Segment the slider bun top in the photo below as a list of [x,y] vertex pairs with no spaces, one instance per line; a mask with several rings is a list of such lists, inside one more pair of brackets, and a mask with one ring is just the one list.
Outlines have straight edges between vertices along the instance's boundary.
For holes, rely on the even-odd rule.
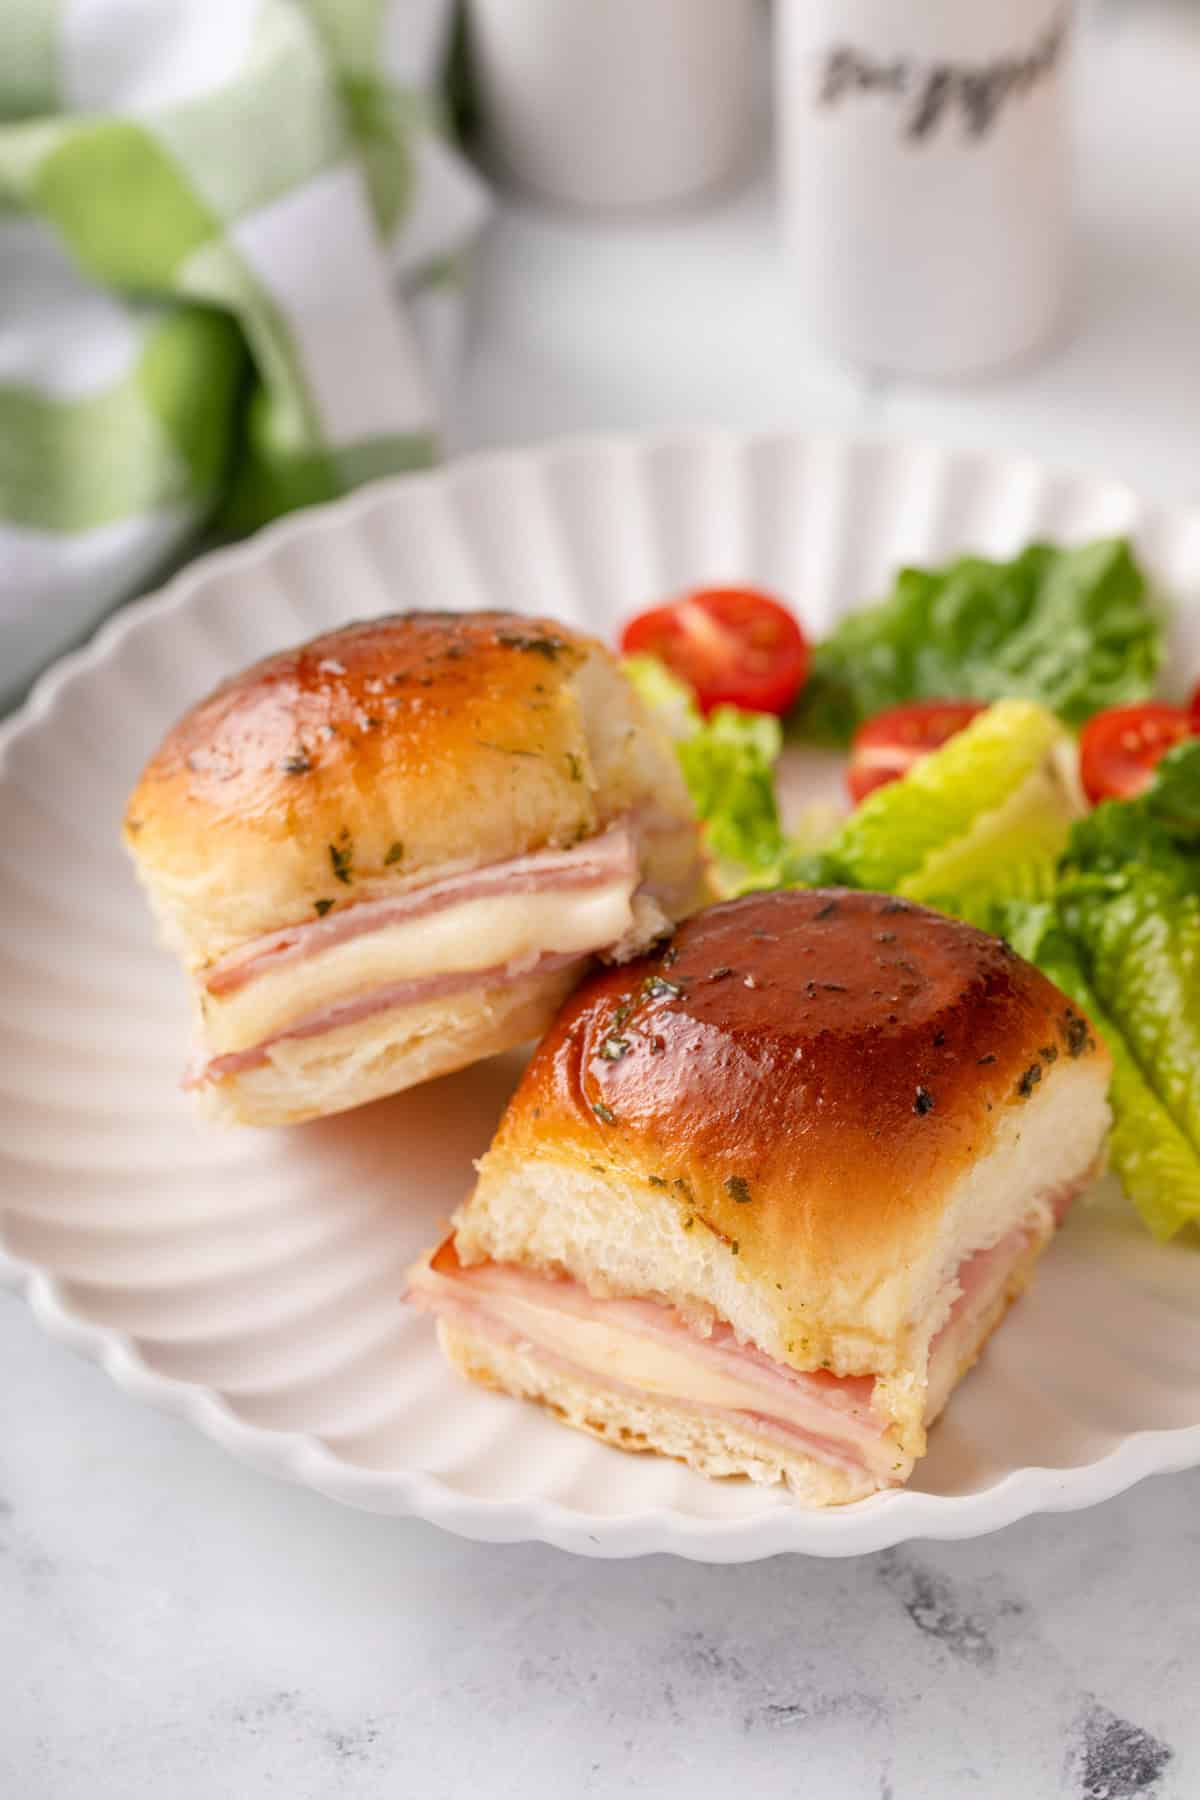
[[124,835],[169,935],[192,963],[203,962],[261,933],[315,916],[316,902],[339,904],[542,849],[573,845],[652,796],[658,809],[690,822],[691,811],[676,763],[603,645],[551,621],[498,612],[458,613],[417,611],[353,624],[266,659],[226,682],[179,720],[149,762],[129,802]]
[[[990,1234],[984,1208],[998,1208],[993,1241],[1023,1215],[1042,1176],[1058,1177],[1038,1160],[1056,1132],[1044,1109],[1085,1092],[1082,1151],[1063,1140],[1066,1177],[1080,1176],[1102,1139],[1108,1057],[1086,1021],[1050,981],[997,938],[914,905],[870,892],[829,889],[754,894],[698,913],[678,927],[668,946],[632,964],[595,973],[570,998],[531,1061],[485,1159],[475,1196],[460,1213],[457,1245],[462,1258],[533,1256],[550,1240],[534,1217],[516,1214],[521,1172],[549,1159],[584,1180],[610,1183],[608,1271],[632,1268],[639,1210],[645,1284],[677,1299],[687,1292],[684,1264],[695,1265],[708,1292],[746,1295],[723,1303],[724,1316],[766,1320],[751,1335],[800,1366],[814,1366],[801,1344],[836,1346],[842,1368],[853,1368],[860,1352],[839,1337],[867,1339],[860,1366],[881,1367],[880,1345],[901,1349],[907,1322],[954,1266],[960,1240],[974,1248]],[[606,1280],[603,1219],[598,1198],[589,1240],[548,1254],[596,1288]],[[998,1146],[1006,1151],[999,1177],[977,1195],[968,1176]],[[713,1269],[736,1250],[727,1278]],[[689,1235],[677,1236],[667,1204]]]

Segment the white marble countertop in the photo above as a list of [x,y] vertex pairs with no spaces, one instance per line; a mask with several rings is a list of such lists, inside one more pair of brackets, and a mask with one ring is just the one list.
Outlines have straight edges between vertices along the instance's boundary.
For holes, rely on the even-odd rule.
[[[180,1425],[136,1408],[99,1373],[45,1340],[16,1299],[0,1293],[0,1788],[4,1800],[259,1800],[259,1796],[553,1797],[589,1794],[824,1800],[1189,1800],[1200,1791],[1200,1472],[1155,1480],[1088,1514],[1035,1519],[973,1544],[917,1546],[851,1562],[784,1561],[711,1569],[663,1558],[625,1565],[574,1560],[545,1548],[472,1546],[414,1522],[359,1516],[249,1473]],[[1083,146],[1081,278],[1072,328],[1056,355],[1006,380],[942,389],[866,381],[826,363],[801,339],[774,244],[765,175],[717,207],[666,222],[602,227],[506,206],[478,264],[474,338],[451,430],[454,449],[581,430],[721,423],[740,428],[857,428],[1029,451],[1071,465],[1109,468],[1165,500],[1200,495],[1200,239],[1194,202],[1200,131],[1200,5],[1108,2],[1093,18],[1079,75]]]
[[1154,1480],[1091,1513],[1034,1519],[974,1544],[917,1546],[841,1563],[794,1558],[712,1569],[665,1557],[622,1563],[588,1561],[538,1546],[474,1546],[419,1523],[354,1514],[245,1470],[181,1424],[136,1408],[99,1372],[43,1339],[16,1301],[0,1297],[0,1682],[0,1793],[8,1800],[329,1800],[403,1796],[405,1800],[567,1800],[576,1795],[827,1800],[1192,1800],[1199,1789],[1200,1473]]

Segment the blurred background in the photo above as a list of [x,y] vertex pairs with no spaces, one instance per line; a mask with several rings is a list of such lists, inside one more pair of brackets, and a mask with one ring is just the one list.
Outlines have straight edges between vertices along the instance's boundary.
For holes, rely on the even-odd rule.
[[609,0],[571,9],[545,0],[112,0],[9,0],[0,11],[0,696],[11,702],[46,661],[195,551],[372,478],[466,451],[566,432],[699,425],[876,431],[1030,450],[1053,462],[1110,469],[1165,500],[1195,492],[1194,422],[1200,391],[1200,234],[1195,227],[1200,13],[1191,0],[1022,0],[1002,9],[868,0]]

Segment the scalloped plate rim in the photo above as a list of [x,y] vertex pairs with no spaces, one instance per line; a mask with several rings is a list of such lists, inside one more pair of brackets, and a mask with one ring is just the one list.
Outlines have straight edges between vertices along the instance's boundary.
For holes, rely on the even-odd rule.
[[[102,1367],[117,1387],[133,1398],[194,1426],[238,1461],[259,1472],[314,1489],[331,1500],[380,1515],[419,1517],[474,1541],[512,1543],[536,1541],[593,1557],[628,1557],[667,1552],[704,1562],[752,1562],[785,1552],[834,1557],[871,1553],[918,1539],[953,1541],[985,1535],[1038,1513],[1079,1511],[1113,1498],[1154,1474],[1184,1471],[1200,1463],[1200,1425],[1134,1432],[1096,1462],[1062,1470],[1035,1465],[1013,1470],[994,1485],[967,1496],[940,1496],[902,1489],[847,1508],[815,1512],[796,1507],[759,1520],[693,1520],[665,1508],[615,1519],[567,1508],[555,1501],[495,1501],[457,1494],[436,1476],[419,1470],[378,1473],[354,1469],[310,1435],[264,1429],[237,1419],[216,1392],[199,1384],[163,1376],[148,1368],[125,1334],[84,1321],[62,1302],[53,1277],[0,1251],[0,1284],[21,1295],[48,1336]],[[808,1540],[806,1532],[814,1525],[829,1541]]]
[[[787,1552],[832,1557],[872,1553],[910,1540],[957,1540],[981,1536],[1039,1513],[1079,1511],[1115,1497],[1151,1475],[1200,1466],[1200,1424],[1134,1431],[1092,1462],[1061,1468],[1033,1465],[1012,1469],[991,1486],[961,1496],[898,1490],[845,1508],[816,1512],[793,1506],[752,1519],[697,1519],[666,1507],[620,1516],[590,1514],[549,1499],[496,1501],[455,1491],[437,1475],[419,1469],[371,1471],[341,1460],[313,1435],[256,1426],[238,1418],[215,1389],[152,1371],[125,1333],[84,1319],[65,1304],[53,1275],[0,1249],[0,1284],[22,1296],[47,1336],[102,1366],[115,1385],[131,1397],[191,1424],[241,1463],[365,1511],[425,1519],[468,1539],[501,1543],[538,1541],[591,1557],[629,1557],[665,1552],[709,1562],[748,1562]],[[198,585],[267,560],[281,544],[367,512],[394,491],[453,484],[497,465],[556,462],[590,455],[787,446],[827,449],[835,455],[874,450],[971,464],[992,472],[1102,485],[1119,492],[1137,509],[1142,528],[1164,518],[1200,516],[1198,508],[1147,503],[1119,476],[1043,462],[1031,455],[976,450],[928,439],[859,433],[769,431],[754,433],[698,428],[650,433],[585,433],[533,445],[480,450],[434,468],[378,479],[333,502],[283,516],[246,540],[210,551],[189,563],[161,588],[118,609],[82,644],[46,668],[14,715],[0,723],[0,777],[12,742],[45,717],[76,676],[103,664],[143,625],[185,606]]]

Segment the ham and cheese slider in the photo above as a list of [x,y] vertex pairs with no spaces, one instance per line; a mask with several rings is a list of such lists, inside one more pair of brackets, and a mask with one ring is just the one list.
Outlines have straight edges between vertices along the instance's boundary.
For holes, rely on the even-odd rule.
[[626,1449],[660,1451],[710,1475],[785,1482],[809,1505],[845,1503],[906,1481],[926,1445],[926,1431],[1033,1269],[1072,1200],[1098,1168],[1108,1124],[1108,1054],[1062,992],[996,938],[916,906],[868,892],[817,889],[753,895],[695,915],[655,955],[590,977],[567,1003],[526,1070],[449,1238],[411,1273],[411,1297],[435,1313],[444,1351],[467,1377],[547,1405],[565,1422]]
[[222,686],[178,723],[146,768],[128,806],[124,835],[168,941],[184,957],[198,1013],[198,1049],[189,1080],[217,1116],[265,1126],[342,1111],[539,1036],[592,955],[634,956],[708,895],[695,823],[675,757],[603,646],[554,623],[507,614],[417,612],[356,624],[265,660]]

